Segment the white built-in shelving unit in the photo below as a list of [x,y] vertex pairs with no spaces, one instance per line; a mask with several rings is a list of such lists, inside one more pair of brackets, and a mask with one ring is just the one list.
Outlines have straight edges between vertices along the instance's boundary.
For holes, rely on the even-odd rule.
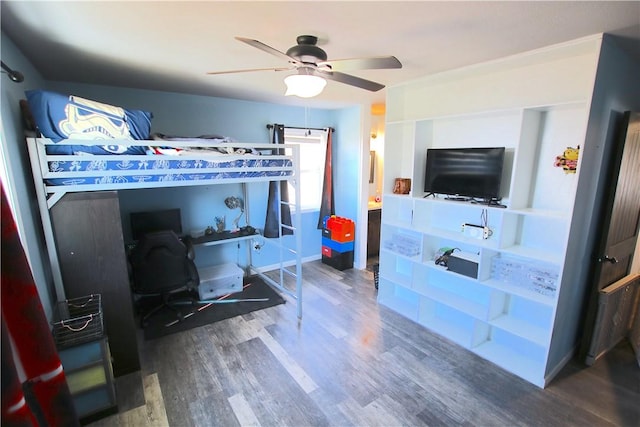
[[[580,162],[576,174],[568,174],[554,165],[555,157],[569,147],[584,146],[600,42],[597,37],[578,41],[426,78],[388,89],[385,146],[384,189],[380,249],[379,302],[528,381],[543,388],[555,372],[548,362],[558,315],[559,298],[566,281],[566,270],[577,267],[568,248],[578,182],[583,171]],[[423,189],[427,148],[492,147],[506,147],[502,184],[502,207],[447,200],[442,196],[425,196]],[[477,276],[471,277],[453,272],[434,262],[442,248],[457,248],[476,257],[478,267]],[[462,223],[480,224],[484,221],[491,232],[488,238],[469,237],[462,232]],[[411,194],[393,194],[395,178],[411,178]]]

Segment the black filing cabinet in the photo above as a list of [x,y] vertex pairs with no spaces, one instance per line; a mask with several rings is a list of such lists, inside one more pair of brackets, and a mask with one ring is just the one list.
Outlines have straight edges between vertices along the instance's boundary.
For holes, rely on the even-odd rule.
[[109,342],[113,359],[113,369],[116,377],[134,372],[140,369],[133,304],[130,287],[127,263],[123,238],[118,195],[115,191],[68,193],[51,208],[50,212],[66,298],[77,298],[92,294],[102,294],[102,307],[104,315],[104,325]]

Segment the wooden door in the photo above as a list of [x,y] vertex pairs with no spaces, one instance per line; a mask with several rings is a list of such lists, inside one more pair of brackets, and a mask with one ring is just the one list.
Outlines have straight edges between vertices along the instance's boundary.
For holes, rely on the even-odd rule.
[[[618,286],[630,272],[640,223],[640,113],[626,112],[624,119],[624,125],[614,154],[609,189],[602,224],[602,238],[598,249],[594,280],[595,285],[590,298],[583,338],[582,354],[586,356],[586,363],[590,365],[613,345],[629,333],[634,314],[638,311],[636,281],[632,281],[629,287]],[[611,285],[612,290],[604,292]]]
[[637,304],[636,308],[635,319],[632,326],[629,334],[629,338],[631,345],[634,350],[636,357],[637,363],[640,368],[640,307],[640,300],[635,303]]

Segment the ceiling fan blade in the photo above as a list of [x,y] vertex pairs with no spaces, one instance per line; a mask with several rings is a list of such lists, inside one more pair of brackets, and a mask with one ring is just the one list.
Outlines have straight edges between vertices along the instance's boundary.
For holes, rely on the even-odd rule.
[[402,65],[396,57],[392,56],[380,56],[376,57],[371,57],[355,58],[331,60],[318,63],[318,66],[329,65],[333,71],[348,71],[357,70],[380,69],[397,69],[402,68]]
[[382,89],[386,86],[376,82],[375,82],[357,77],[352,75],[339,72],[327,71],[316,69],[313,73],[325,78],[331,80],[357,87],[374,92]]
[[235,37],[236,39],[273,55],[291,63],[301,65],[302,63],[294,58],[289,56],[284,53],[261,42],[257,40],[241,37]]
[[232,70],[222,71],[208,72],[205,74],[212,75],[228,74],[239,73],[249,72],[266,71],[286,71],[296,69],[292,66],[290,67],[278,67],[251,69],[246,69]]

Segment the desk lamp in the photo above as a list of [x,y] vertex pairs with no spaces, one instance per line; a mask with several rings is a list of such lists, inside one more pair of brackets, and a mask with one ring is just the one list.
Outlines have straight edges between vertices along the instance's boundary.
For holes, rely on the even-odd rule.
[[233,221],[233,228],[229,231],[233,232],[237,232],[240,230],[238,224],[244,212],[244,206],[243,201],[240,197],[230,196],[225,199],[225,205],[230,209],[240,209],[240,213]]

